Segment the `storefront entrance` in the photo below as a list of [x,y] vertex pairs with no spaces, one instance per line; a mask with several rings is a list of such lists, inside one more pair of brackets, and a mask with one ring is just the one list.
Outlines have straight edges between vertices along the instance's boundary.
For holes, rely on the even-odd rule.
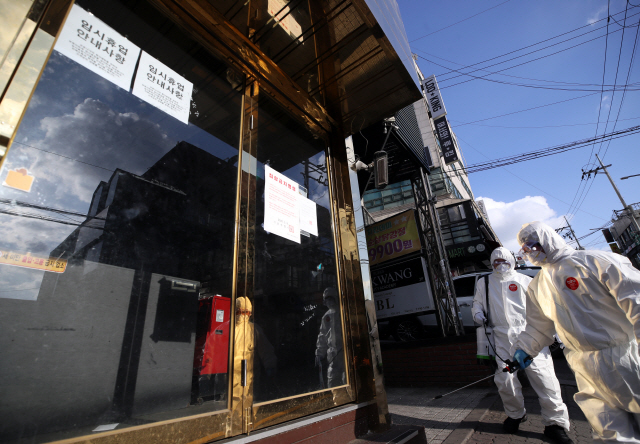
[[[0,168],[0,319],[1,374],[0,441],[46,442],[65,439],[163,443],[162,436],[184,434],[184,442],[205,442],[250,431],[355,400],[344,297],[346,277],[339,272],[342,230],[348,231],[344,210],[339,211],[331,144],[337,135],[306,116],[294,114],[285,96],[215,50],[208,36],[189,31],[188,21],[178,13],[143,0],[79,0],[74,3],[55,0],[48,9],[62,15],[57,42],[43,62],[39,78],[7,146]],[[291,60],[285,53],[297,26],[307,26],[313,12],[299,7],[280,28],[264,28],[263,47],[318,95],[318,75],[304,66],[316,57],[312,36]],[[227,16],[241,28],[250,11],[229,1]]]

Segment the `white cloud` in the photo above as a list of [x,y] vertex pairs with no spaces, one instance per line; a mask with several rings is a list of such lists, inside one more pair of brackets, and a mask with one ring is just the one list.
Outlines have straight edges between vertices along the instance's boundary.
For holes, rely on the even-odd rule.
[[592,16],[588,18],[587,23],[590,25],[605,17],[607,12],[608,6],[605,4],[591,15]]
[[497,234],[504,247],[512,251],[517,252],[520,248],[515,237],[523,224],[534,221],[540,221],[546,223],[554,228],[564,225],[564,219],[553,210],[549,205],[545,197],[539,196],[527,196],[523,198],[512,202],[505,202],[497,201],[487,197],[478,197],[477,200],[483,200],[493,229]]

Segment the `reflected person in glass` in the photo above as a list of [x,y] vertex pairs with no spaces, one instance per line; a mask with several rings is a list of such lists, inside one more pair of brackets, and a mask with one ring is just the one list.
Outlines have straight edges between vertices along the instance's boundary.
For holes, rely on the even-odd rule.
[[330,309],[322,317],[321,325],[316,344],[315,361],[315,365],[320,368],[320,376],[322,384],[322,388],[324,388],[324,374],[322,368],[322,363],[326,360],[328,366],[326,375],[327,383],[327,387],[333,387],[347,384],[346,383],[345,362],[344,358],[342,329],[338,299],[338,294],[335,288],[328,287],[324,290],[323,297],[323,304]]
[[[268,375],[274,375],[277,368],[277,358],[274,352],[274,348],[266,338],[261,328],[250,321],[253,309],[251,301],[247,297],[243,296],[236,299],[236,319],[234,343],[234,373],[235,371],[233,394],[235,401],[238,402],[242,397],[244,388],[241,384],[242,378],[242,361],[246,359],[246,387],[248,387],[247,393],[253,393],[254,369],[262,366]],[[258,361],[256,366],[254,366],[254,351],[257,352]]]

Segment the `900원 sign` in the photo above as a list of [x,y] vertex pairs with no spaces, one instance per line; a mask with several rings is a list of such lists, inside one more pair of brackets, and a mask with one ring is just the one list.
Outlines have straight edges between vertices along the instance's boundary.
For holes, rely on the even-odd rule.
[[399,253],[404,250],[413,248],[412,240],[404,241],[398,239],[392,242],[388,242],[383,245],[378,245],[377,247],[369,249],[369,260],[372,262],[378,259],[382,259],[385,255],[389,256],[395,253]]

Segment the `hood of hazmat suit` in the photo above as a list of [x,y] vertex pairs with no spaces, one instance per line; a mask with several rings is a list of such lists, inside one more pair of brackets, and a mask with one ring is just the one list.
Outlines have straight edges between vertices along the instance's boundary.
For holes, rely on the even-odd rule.
[[[504,259],[509,265],[509,271],[498,272],[495,268],[489,276],[488,289],[490,294],[486,295],[485,277],[480,277],[477,281],[472,311],[475,319],[481,311],[486,313],[488,297],[489,314],[488,318],[493,327],[496,355],[500,358],[496,358],[499,368],[494,379],[499,391],[507,415],[514,419],[523,417],[526,413],[521,387],[516,374],[503,373],[502,369],[506,364],[499,359],[509,359],[512,355],[512,347],[518,336],[526,328],[526,294],[527,288],[532,279],[528,276],[515,271],[515,258],[507,248],[499,247],[491,253],[491,265],[497,259]],[[562,400],[560,386],[554,372],[553,362],[549,351],[545,348],[526,370],[529,380],[540,398],[542,419],[545,426],[556,424],[569,430],[568,410]],[[478,329],[478,334],[482,334],[482,329]]]
[[552,343],[554,331],[565,344],[565,355],[576,376],[579,390],[575,397],[599,438],[616,440],[636,436],[630,442],[640,442],[640,430],[629,422],[629,411],[640,415],[640,361],[636,339],[640,337],[640,271],[632,267],[628,259],[618,254],[600,251],[574,250],[549,226],[540,222],[532,222],[523,226],[517,237],[520,244],[533,240],[539,241],[548,256],[540,271],[529,286],[527,294],[527,327],[518,337],[513,349],[522,349],[534,357],[546,346]]

